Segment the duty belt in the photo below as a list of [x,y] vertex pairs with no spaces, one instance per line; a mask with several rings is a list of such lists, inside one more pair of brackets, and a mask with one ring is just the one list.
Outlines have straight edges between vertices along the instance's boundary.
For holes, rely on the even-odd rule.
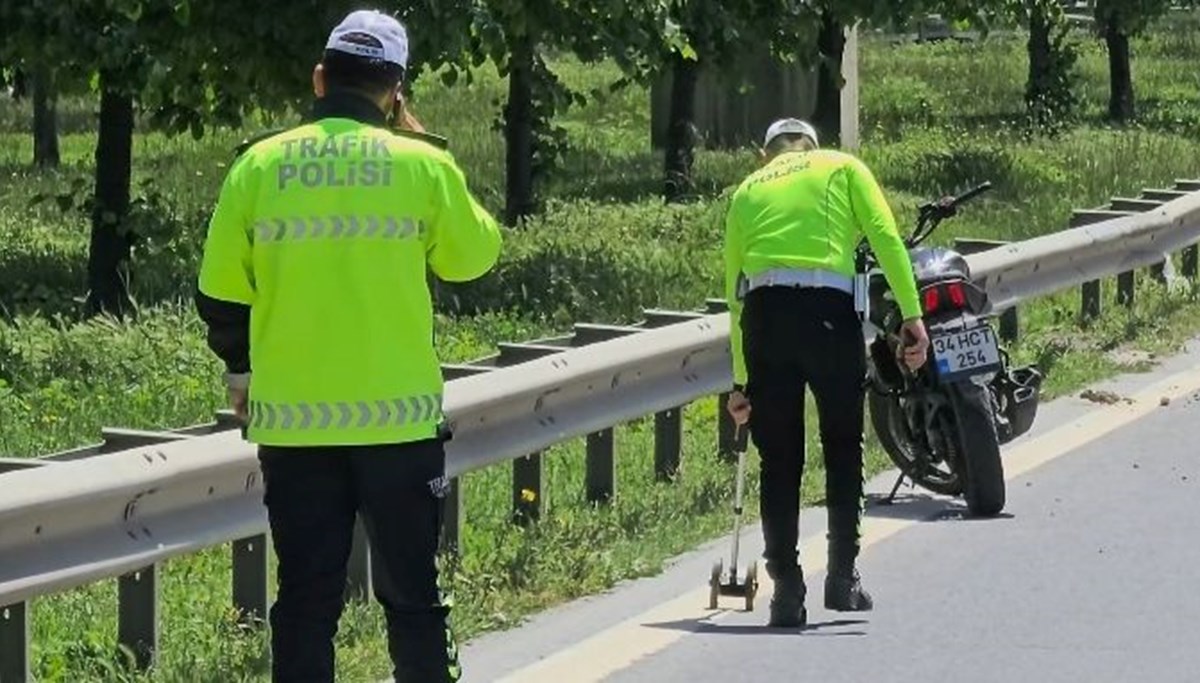
[[772,286],[802,288],[830,288],[853,295],[854,291],[853,278],[839,273],[822,270],[813,270],[791,269],[782,268],[768,270],[746,278],[746,291],[752,291],[758,288]]

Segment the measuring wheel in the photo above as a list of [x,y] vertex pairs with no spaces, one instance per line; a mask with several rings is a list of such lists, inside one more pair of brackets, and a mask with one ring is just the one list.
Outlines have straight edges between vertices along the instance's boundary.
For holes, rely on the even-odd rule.
[[753,611],[755,598],[758,590],[757,567],[757,562],[752,562],[747,569],[744,584],[746,611]]
[[722,577],[723,573],[723,560],[719,560],[713,564],[710,577],[710,598],[709,609],[714,610],[718,608]]

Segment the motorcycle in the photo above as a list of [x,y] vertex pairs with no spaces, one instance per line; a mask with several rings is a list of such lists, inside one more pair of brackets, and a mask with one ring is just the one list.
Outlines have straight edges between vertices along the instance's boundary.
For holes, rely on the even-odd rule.
[[905,478],[934,493],[964,497],[970,514],[984,517],[997,515],[1004,509],[1006,494],[1000,447],[1030,430],[1037,412],[1043,375],[1034,367],[1011,368],[1009,355],[999,342],[992,321],[997,315],[984,289],[973,279],[966,258],[949,248],[920,246],[943,221],[956,215],[960,206],[991,189],[988,182],[957,197],[947,197],[921,206],[915,232],[905,240],[914,268],[925,323],[930,340],[929,361],[914,374],[899,363],[897,350],[909,340],[901,339],[902,313],[865,239],[855,252],[860,296],[866,294],[864,322],[869,340],[868,404],[872,426],[885,451],[901,473],[886,502],[891,503]]

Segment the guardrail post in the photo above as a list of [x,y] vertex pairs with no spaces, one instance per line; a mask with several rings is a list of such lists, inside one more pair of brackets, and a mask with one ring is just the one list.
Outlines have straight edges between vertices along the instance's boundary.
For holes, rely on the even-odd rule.
[[1168,283],[1166,272],[1166,260],[1158,263],[1151,265],[1150,269],[1150,273],[1153,280],[1164,285]]
[[[512,461],[512,522],[519,525],[526,525],[537,521],[541,516],[544,504],[542,452],[535,452]],[[497,345],[499,353],[495,363],[500,367],[506,367],[526,362],[565,351],[566,347],[549,343],[537,344],[515,344],[501,343]]]
[[[717,403],[716,409],[717,415],[717,450],[719,457],[732,462],[736,460],[736,452],[735,436],[736,426],[726,408],[731,392],[723,392],[716,397]],[[706,304],[706,313],[715,314],[728,312],[728,302],[724,299],[707,299]]]
[[1019,338],[1019,333],[1020,327],[1018,309],[1014,306],[1002,312],[999,321],[999,333],[1002,340],[1006,342],[1015,343]]
[[149,668],[154,659],[158,644],[158,607],[157,572],[154,564],[122,576],[118,580],[118,642],[132,651],[138,668],[143,670]]
[[370,593],[371,581],[370,552],[368,538],[362,517],[357,515],[354,526],[351,551],[347,567],[347,577],[346,600],[366,600]]
[[655,476],[658,481],[668,481],[673,480],[679,471],[682,442],[682,406],[655,414]]
[[1093,281],[1085,282],[1082,287],[1081,317],[1086,322],[1099,318],[1102,313],[1102,294],[1101,283],[1098,279]]
[[1182,253],[1182,262],[1181,266],[1182,275],[1189,279],[1196,279],[1198,275],[1198,267],[1200,260],[1200,250],[1195,244],[1184,249]]
[[1118,274],[1118,288],[1117,299],[1118,303],[1127,306],[1132,306],[1134,302],[1136,283],[1136,274],[1133,270]]
[[250,537],[234,541],[232,545],[232,590],[234,607],[238,610],[240,622],[253,625],[266,621],[268,608],[268,537],[264,534]]
[[25,683],[32,680],[29,669],[28,654],[29,629],[26,602],[0,607],[0,683]]
[[460,477],[454,477],[449,480],[450,485],[445,497],[442,501],[443,508],[442,512],[441,549],[445,553],[458,554],[461,533],[463,497],[461,493],[462,481]]
[[513,517],[514,523],[525,525],[540,519],[544,503],[543,488],[543,479],[544,471],[542,455],[539,451],[514,460],[512,468]]
[[720,457],[732,462],[736,460],[736,453],[735,436],[736,426],[726,407],[732,392],[721,393],[717,398],[718,450]]
[[607,503],[615,496],[616,470],[614,452],[614,431],[610,428],[588,435],[586,455],[586,497],[589,502],[598,503]]

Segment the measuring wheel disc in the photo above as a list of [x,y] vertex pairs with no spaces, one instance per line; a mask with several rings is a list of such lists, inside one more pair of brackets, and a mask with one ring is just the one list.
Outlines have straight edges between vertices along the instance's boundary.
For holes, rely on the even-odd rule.
[[717,610],[720,591],[723,569],[723,561],[718,561],[713,564],[710,577],[710,600],[709,609]]
[[746,611],[753,611],[754,607],[754,603],[758,588],[758,580],[757,575],[758,571],[757,562],[752,562],[747,569],[744,582],[746,607]]

